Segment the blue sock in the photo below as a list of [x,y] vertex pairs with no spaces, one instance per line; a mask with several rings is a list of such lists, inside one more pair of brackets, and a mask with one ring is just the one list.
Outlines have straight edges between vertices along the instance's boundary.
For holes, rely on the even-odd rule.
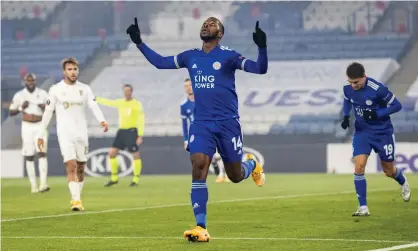
[[250,175],[254,169],[256,165],[254,160],[248,160],[244,162],[242,162],[241,166],[243,170],[244,175],[244,179],[247,179]]
[[356,191],[360,206],[367,206],[367,202],[366,198],[367,192],[367,186],[366,179],[364,176],[364,174],[354,174],[354,182]]
[[396,169],[396,173],[394,179],[401,185],[403,185],[405,182],[405,178],[401,170],[397,168]]
[[191,200],[192,206],[196,221],[196,225],[201,227],[206,228],[207,205],[208,199],[208,191],[207,187],[206,182],[205,180],[194,180],[193,182],[192,180],[191,196]]

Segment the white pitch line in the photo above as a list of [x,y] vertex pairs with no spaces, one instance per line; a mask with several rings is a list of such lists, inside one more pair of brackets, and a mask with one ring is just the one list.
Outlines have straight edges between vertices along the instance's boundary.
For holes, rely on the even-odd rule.
[[[56,218],[61,217],[74,216],[96,214],[109,213],[129,211],[136,211],[153,209],[157,209],[175,207],[186,206],[190,206],[190,203],[180,203],[178,204],[174,204],[158,205],[143,207],[130,208],[118,209],[112,209],[100,211],[80,212],[62,214],[50,215],[36,216],[19,218],[3,219],[2,218],[1,222],[10,222],[37,219]],[[326,196],[342,194],[346,194],[355,193],[354,189],[349,191],[347,191],[328,193],[318,193],[304,194],[288,195],[272,196],[260,197],[248,198],[236,199],[224,200],[208,202],[208,204],[230,203],[250,201],[274,199],[284,199],[305,197]],[[372,189],[367,191],[370,192],[392,191],[395,189]]]
[[413,247],[417,247],[418,246],[418,242],[416,242],[412,243],[403,245],[396,246],[385,248],[379,249],[375,249],[369,251],[387,251],[396,250],[405,249]]
[[[407,243],[413,241],[388,240],[359,239],[344,239],[338,238],[334,239],[330,238],[306,238],[276,237],[215,237],[210,240],[255,240],[278,241],[316,241],[333,242],[331,241],[340,242],[362,242],[385,243]],[[179,240],[185,238],[179,237],[174,237],[152,236],[2,236],[2,238],[9,239],[151,239],[158,240],[162,239],[171,240]]]

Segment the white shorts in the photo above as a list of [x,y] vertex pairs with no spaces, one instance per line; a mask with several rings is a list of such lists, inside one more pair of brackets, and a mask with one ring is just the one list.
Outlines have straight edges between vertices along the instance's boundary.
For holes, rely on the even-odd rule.
[[88,141],[84,140],[77,140],[63,139],[59,139],[59,142],[61,153],[62,154],[64,163],[70,160],[75,160],[79,162],[86,162],[87,160],[88,146]]
[[37,152],[42,152],[46,153],[47,151],[47,144],[48,140],[47,136],[45,136],[44,141],[44,148],[40,151],[38,148],[37,143],[39,131],[40,130],[36,127],[31,128],[25,127],[26,128],[22,128],[22,134],[21,132],[22,140],[22,155],[25,156],[34,156]]

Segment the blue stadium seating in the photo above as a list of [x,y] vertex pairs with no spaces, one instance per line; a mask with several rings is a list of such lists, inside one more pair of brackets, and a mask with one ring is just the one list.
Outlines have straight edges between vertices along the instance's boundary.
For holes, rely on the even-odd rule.
[[[267,30],[280,30],[299,29],[303,28],[303,20],[302,15],[303,9],[307,7],[310,3],[310,1],[301,2],[286,1],[282,2],[277,2],[237,3],[233,4],[238,6],[238,10],[234,13],[233,18],[240,26],[240,28],[244,29],[253,30],[254,28],[255,20],[260,20],[262,26]],[[262,14],[259,16],[252,17],[252,10],[253,6],[257,6]],[[268,16],[265,21],[263,19]]]
[[396,134],[397,133],[407,133],[418,132],[418,111],[401,111],[391,116],[391,119],[395,129]]
[[1,33],[2,39],[16,39],[16,32],[22,32],[25,39],[35,37],[46,26],[50,24],[54,12],[61,9],[65,6],[65,2],[61,1],[2,1],[2,26]]
[[[346,135],[346,133],[341,133],[340,122],[341,118],[339,114],[323,114],[319,115],[311,114],[296,114],[291,116],[287,124],[273,124],[270,129],[269,134],[281,134],[288,135],[292,134],[297,135],[318,135],[329,134],[334,135],[337,137],[342,137]],[[402,111],[392,115],[391,118],[396,133],[407,133],[418,132],[418,111],[408,111],[406,112]]]
[[107,48],[111,51],[118,51],[125,50],[128,46],[128,45],[131,41],[125,36],[114,36],[107,38],[106,42],[107,46]]
[[18,76],[20,67],[25,66],[27,67],[29,71],[35,72],[39,76],[57,76],[61,74],[61,69],[60,62],[63,58],[73,56],[77,58],[82,65],[94,55],[96,49],[98,49],[101,45],[101,38],[97,37],[86,37],[84,38],[77,38],[57,40],[32,40],[20,42],[4,41],[2,44],[2,53],[1,57],[2,63],[2,74],[8,76]]
[[[404,35],[382,34],[366,36],[356,36],[342,33],[339,29],[334,31],[284,32],[269,35],[267,44],[274,45],[269,47],[269,59],[274,60],[314,60],[323,59],[354,58],[390,58],[399,59],[405,47],[410,39],[410,35]],[[256,58],[256,51],[254,46],[248,38],[249,34],[242,37],[236,38],[226,36],[223,43],[237,51],[250,57]]]

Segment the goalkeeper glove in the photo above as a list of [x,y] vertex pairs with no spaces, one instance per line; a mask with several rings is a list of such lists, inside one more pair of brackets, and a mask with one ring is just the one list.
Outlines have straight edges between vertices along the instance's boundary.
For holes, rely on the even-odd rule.
[[134,43],[138,45],[139,45],[143,42],[142,41],[140,34],[140,31],[138,25],[137,19],[135,16],[134,20],[134,24],[131,24],[128,28],[126,32],[128,34],[129,34],[132,41]]
[[344,120],[342,121],[341,126],[344,130],[348,128],[349,126],[349,116],[344,116]]
[[265,48],[267,47],[266,42],[266,35],[264,31],[259,28],[259,21],[257,21],[256,24],[255,28],[255,32],[253,32],[253,39],[255,43],[260,48]]
[[363,112],[363,116],[364,120],[369,121],[374,121],[378,120],[377,112],[373,110],[374,111],[370,110],[364,110]]

